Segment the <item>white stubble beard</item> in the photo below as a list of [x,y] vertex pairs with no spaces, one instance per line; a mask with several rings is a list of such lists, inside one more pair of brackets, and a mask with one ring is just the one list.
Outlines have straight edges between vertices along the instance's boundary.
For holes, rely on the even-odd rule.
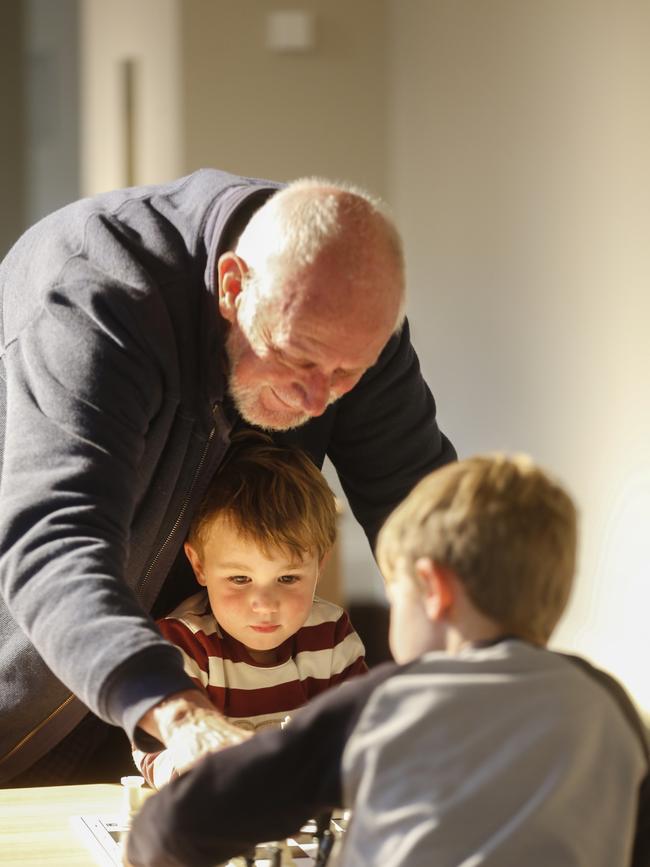
[[305,424],[311,417],[308,413],[300,412],[288,419],[283,412],[265,409],[261,403],[263,389],[270,386],[264,383],[256,386],[248,386],[239,384],[237,374],[242,352],[237,344],[237,336],[233,329],[230,329],[226,339],[226,352],[229,363],[228,389],[237,410],[244,420],[253,425],[267,431],[283,431],[297,428]]

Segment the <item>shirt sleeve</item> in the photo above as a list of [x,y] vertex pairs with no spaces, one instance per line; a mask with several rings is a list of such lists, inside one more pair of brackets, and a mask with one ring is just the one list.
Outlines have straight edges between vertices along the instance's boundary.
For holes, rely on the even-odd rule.
[[133,867],[208,867],[246,851],[261,841],[283,839],[296,832],[309,819],[326,810],[342,805],[341,761],[345,746],[365,705],[373,691],[398,669],[393,663],[374,668],[369,674],[321,696],[297,712],[288,726],[281,730],[266,730],[245,743],[206,757],[192,770],[149,799],[135,819],[128,843],[128,858]]
[[[205,645],[196,635],[182,620],[170,616],[157,621],[158,628],[165,639],[171,643],[176,648],[182,659],[185,673],[191,678],[197,688],[203,689],[209,694],[206,688],[209,680],[210,662],[210,657]],[[222,706],[217,709],[223,710]]]
[[[198,689],[202,690],[215,702],[206,687],[209,674],[209,659],[205,646],[197,640],[194,633],[182,620],[170,616],[157,621],[157,625],[162,635],[175,647],[182,658],[184,671]],[[169,750],[147,751],[134,747],[132,753],[134,761],[148,785],[158,789],[178,776]],[[216,703],[217,710],[223,711],[223,707]]]
[[607,691],[617,705],[636,736],[645,756],[648,770],[639,788],[637,816],[633,855],[631,867],[647,867],[650,863],[650,745],[647,728],[644,724],[635,706],[624,687],[616,679],[606,672],[596,667],[584,658],[570,654],[560,654],[565,658],[580,668]]

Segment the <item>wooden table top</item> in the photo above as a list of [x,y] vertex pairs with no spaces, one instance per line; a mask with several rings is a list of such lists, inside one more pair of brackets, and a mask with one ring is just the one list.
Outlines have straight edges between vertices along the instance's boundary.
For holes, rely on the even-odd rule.
[[96,863],[90,851],[72,825],[70,819],[76,815],[102,815],[119,814],[123,804],[123,787],[117,783],[92,785],[13,789],[0,789],[0,865],[20,867],[27,865],[59,865],[67,867],[93,867]]

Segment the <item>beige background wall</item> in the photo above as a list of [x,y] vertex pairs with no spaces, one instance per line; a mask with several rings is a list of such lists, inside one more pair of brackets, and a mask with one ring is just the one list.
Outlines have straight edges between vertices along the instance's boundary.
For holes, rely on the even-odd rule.
[[267,18],[272,11],[287,9],[287,3],[253,0],[130,0],[81,0],[82,162],[83,189],[87,194],[125,184],[125,117],[119,65],[128,58],[136,62],[135,182],[142,183],[161,181],[204,166],[215,166],[237,173],[283,180],[311,173],[354,180],[380,194],[385,193],[386,167],[387,50],[384,0],[318,0],[293,6],[311,12],[314,20],[314,46],[306,52],[281,53],[266,46]]
[[78,70],[79,41],[78,0],[22,0],[24,15],[24,47],[26,139],[21,146],[25,163],[25,221],[28,225],[79,196],[79,93]]
[[[182,0],[184,71],[183,99],[186,169],[191,170],[208,164],[243,174],[284,180],[311,173],[353,180],[382,194],[385,188],[387,99],[385,3],[381,0],[314,0],[300,3],[269,0]],[[265,46],[267,16],[273,9],[299,8],[314,14],[315,48],[304,53],[275,53]]]
[[4,117],[12,121],[3,123],[3,133],[0,139],[0,187],[3,197],[3,206],[0,210],[0,257],[1,259],[23,229],[25,206],[23,192],[25,181],[25,166],[24,143],[26,115],[24,71],[21,53],[25,23],[22,6],[17,0],[9,0],[3,7],[3,20],[0,29],[0,97]]
[[581,507],[583,531],[579,574],[573,603],[557,634],[557,644],[582,651],[620,675],[646,710],[650,710],[650,686],[646,662],[650,654],[650,340],[650,162],[650,7],[647,3],[600,0],[552,0],[534,5],[514,0],[390,1],[391,32],[389,189],[406,241],[415,339],[426,374],[439,403],[440,421],[463,455],[494,448],[526,450],[558,474],[572,489]]

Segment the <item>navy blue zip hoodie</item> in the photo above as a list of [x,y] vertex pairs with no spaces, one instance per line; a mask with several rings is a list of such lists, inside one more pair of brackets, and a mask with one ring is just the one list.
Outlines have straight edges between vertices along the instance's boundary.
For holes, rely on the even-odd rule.
[[[236,237],[235,231],[281,185],[205,169],[167,185],[126,189],[75,202],[40,221],[17,242],[0,267],[0,651],[0,782],[17,774],[54,746],[90,709],[106,721],[120,726],[143,748],[152,747],[147,736],[135,727],[138,719],[163,697],[191,686],[176,650],[161,638],[148,614],[173,570],[194,507],[227,449],[231,428],[241,424],[227,396],[223,322],[218,313],[215,282],[216,259]],[[426,472],[456,456],[436,425],[434,399],[423,380],[406,324],[351,393],[299,430],[277,436],[305,447],[319,467],[328,453],[338,473],[351,506],[371,542],[387,514]]]

